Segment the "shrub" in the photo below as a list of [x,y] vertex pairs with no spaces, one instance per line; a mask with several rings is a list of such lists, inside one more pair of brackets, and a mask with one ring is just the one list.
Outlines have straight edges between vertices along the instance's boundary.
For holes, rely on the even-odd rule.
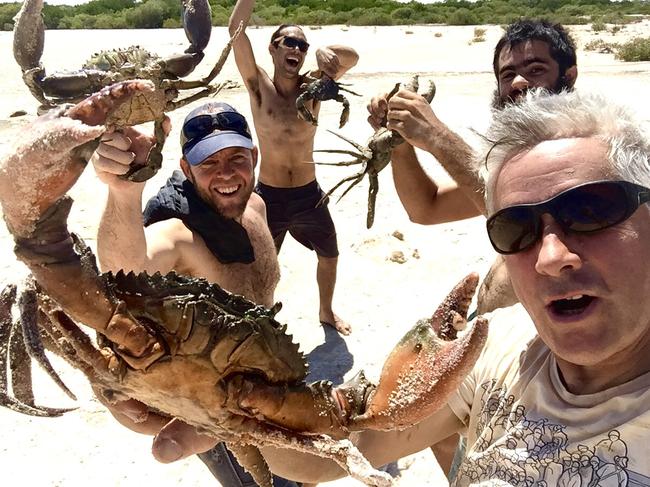
[[586,51],[609,52],[614,52],[618,48],[618,44],[614,43],[608,43],[601,39],[596,39],[586,44],[584,48]]
[[598,32],[605,31],[606,29],[606,25],[601,21],[596,21],[594,22],[593,22],[591,27],[594,32]]
[[619,46],[616,54],[616,58],[628,62],[650,61],[650,38],[645,38],[637,37]]

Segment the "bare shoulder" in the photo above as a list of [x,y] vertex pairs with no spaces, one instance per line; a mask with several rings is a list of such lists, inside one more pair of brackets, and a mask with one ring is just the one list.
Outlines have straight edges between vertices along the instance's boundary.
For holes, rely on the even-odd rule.
[[259,216],[266,220],[266,207],[265,203],[261,197],[257,193],[253,192],[250,197],[248,202],[247,209],[251,212],[256,216]]

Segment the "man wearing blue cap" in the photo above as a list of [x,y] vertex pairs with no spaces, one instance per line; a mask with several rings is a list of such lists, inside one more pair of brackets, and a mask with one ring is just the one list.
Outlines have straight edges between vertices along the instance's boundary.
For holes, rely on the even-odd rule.
[[[266,222],[265,203],[253,190],[255,183],[254,170],[258,154],[245,118],[230,105],[220,102],[209,102],[193,110],[185,118],[181,132],[182,157],[180,163],[182,171],[175,171],[158,193],[149,200],[142,214],[142,195],[144,184],[123,180],[118,176],[127,172],[130,163],[145,160],[154,139],[132,128],[106,134],[92,159],[97,175],[108,187],[108,199],[99,227],[97,243],[100,265],[104,271],[126,270],[168,273],[172,271],[216,282],[224,288],[265,306],[272,306],[274,291],[279,280],[279,268],[275,246]],[[236,487],[256,485],[222,443],[216,445],[213,438],[198,434],[194,428],[178,420],[158,415],[137,401],[129,400],[107,406],[119,422],[137,432],[156,435],[153,451],[158,461],[169,462],[181,457],[191,444],[192,451],[206,451],[200,456],[223,486]],[[275,477],[276,487],[296,487],[295,483]]]

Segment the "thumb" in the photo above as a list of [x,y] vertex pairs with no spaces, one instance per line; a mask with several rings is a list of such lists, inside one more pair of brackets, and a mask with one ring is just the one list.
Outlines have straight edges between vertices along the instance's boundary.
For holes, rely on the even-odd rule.
[[170,463],[187,457],[191,455],[204,452],[214,447],[217,442],[215,438],[199,433],[196,428],[184,422],[177,418],[175,418],[164,426],[156,436],[153,441],[152,450],[153,455],[160,463]]

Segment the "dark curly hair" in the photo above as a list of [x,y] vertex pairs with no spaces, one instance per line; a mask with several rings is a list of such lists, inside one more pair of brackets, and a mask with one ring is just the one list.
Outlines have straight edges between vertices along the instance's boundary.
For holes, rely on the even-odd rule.
[[575,43],[569,34],[561,24],[557,23],[552,23],[546,20],[539,20],[521,19],[507,26],[505,33],[498,42],[494,50],[493,67],[495,75],[498,77],[498,66],[499,56],[502,50],[506,46],[513,47],[528,40],[539,40],[548,43],[551,57],[558,63],[561,75],[570,67],[576,65],[577,61]]

